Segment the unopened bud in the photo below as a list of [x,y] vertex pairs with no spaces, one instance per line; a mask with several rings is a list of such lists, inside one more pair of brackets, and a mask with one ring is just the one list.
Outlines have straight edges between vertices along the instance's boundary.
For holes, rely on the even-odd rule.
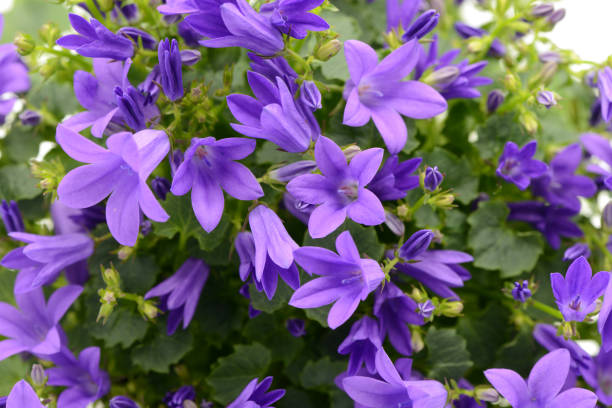
[[519,88],[520,84],[520,82],[518,78],[513,74],[512,73],[508,73],[504,78],[503,82],[507,90],[511,92],[515,92]]
[[402,204],[398,206],[396,210],[397,210],[397,215],[402,218],[406,217],[408,215],[409,211],[408,205]]
[[444,208],[448,208],[452,206],[454,202],[455,198],[455,196],[451,193],[442,193],[444,194],[439,194],[429,199],[428,202],[431,206],[435,207]]
[[288,182],[297,177],[301,175],[307,174],[314,170],[317,166],[315,161],[307,160],[302,160],[281,167],[270,171],[269,176],[274,180],[282,182]]
[[133,248],[131,247],[126,246],[122,246],[118,252],[118,254],[117,255],[120,260],[124,261],[128,259],[132,254],[133,252]]
[[322,108],[321,99],[321,94],[318,88],[314,82],[310,81],[304,81],[300,88],[300,101],[307,107],[313,111],[320,109]]
[[612,228],[612,201],[610,201],[604,208],[602,212],[602,221],[604,226],[608,228]]
[[149,320],[152,320],[156,318],[159,314],[159,309],[154,305],[153,301],[145,300],[144,300],[138,304],[138,309],[142,316]]
[[557,104],[556,98],[554,93],[550,91],[541,91],[537,93],[536,98],[537,102],[542,105],[548,109],[549,109]]
[[420,332],[415,330],[411,334],[411,340],[410,340],[413,353],[417,353],[424,349],[424,342]]
[[60,37],[60,31],[58,27],[55,23],[46,23],[40,28],[39,33],[40,37],[44,40],[46,44],[51,46],[55,44],[56,40]]
[[187,400],[183,401],[183,408],[198,408],[195,402],[191,400]]
[[539,4],[533,7],[531,11],[531,15],[534,17],[539,18],[546,17],[550,15],[554,12],[554,7],[552,4],[546,3],[544,4]]
[[423,83],[424,82],[431,85],[444,84],[448,84],[454,81],[460,74],[459,69],[455,66],[446,66],[432,72],[423,79]]
[[490,92],[487,98],[487,102],[486,104],[487,108],[487,112],[491,114],[495,112],[498,108],[504,101],[505,98],[503,92],[497,89]]
[[102,277],[107,286],[113,288],[119,288],[120,286],[120,277],[118,271],[113,267],[109,268],[107,268],[102,271]]
[[425,229],[416,232],[410,236],[402,246],[399,251],[400,257],[406,260],[410,260],[415,259],[420,255],[427,250],[434,236],[433,231]]
[[108,318],[112,313],[115,305],[110,303],[106,303],[101,305],[98,315],[95,322],[99,322],[101,319],[103,324],[105,324],[108,319]]
[[389,211],[385,210],[385,224],[395,235],[400,236],[404,235],[405,229],[405,225],[396,215]]
[[545,63],[541,70],[534,79],[537,83],[548,84],[553,78],[557,70],[558,64],[555,62],[551,61]]
[[538,121],[534,114],[528,111],[524,111],[520,116],[519,119],[520,123],[524,126],[528,133],[532,134],[536,132],[538,128]]
[[340,51],[342,47],[342,43],[337,39],[332,39],[323,44],[316,50],[315,54],[315,58],[316,58],[322,61],[326,61],[330,59],[334,56]]
[[446,302],[441,304],[439,308],[441,314],[447,317],[455,317],[460,316],[463,310],[463,306],[462,302],[458,301],[452,301]]
[[31,36],[27,34],[23,33],[17,33],[14,39],[13,44],[17,47],[17,51],[20,55],[25,56],[30,54],[35,48],[35,42]]
[[349,161],[356,155],[361,152],[361,148],[358,145],[352,144],[343,149],[343,151],[345,158]]
[[424,301],[427,300],[427,295],[417,287],[413,287],[410,293],[410,297],[416,302],[419,303]]
[[34,364],[32,367],[30,375],[32,382],[35,387],[39,387],[44,385],[46,383],[47,379],[44,369],[41,364]]
[[473,53],[477,53],[483,50],[484,46],[484,42],[483,42],[482,38],[476,37],[471,37],[468,41],[467,48],[469,52]]
[[201,54],[200,52],[196,50],[186,49],[187,50],[182,50],[180,51],[181,63],[184,65],[189,66],[194,65],[198,62],[199,62],[201,58]]
[[477,386],[475,389],[474,394],[477,400],[482,401],[494,403],[499,400],[499,396],[498,392],[494,389],[490,387],[486,386]]
[[554,26],[556,24],[564,18],[566,13],[565,9],[560,9],[555,11],[550,15],[548,16],[546,21],[550,24]]

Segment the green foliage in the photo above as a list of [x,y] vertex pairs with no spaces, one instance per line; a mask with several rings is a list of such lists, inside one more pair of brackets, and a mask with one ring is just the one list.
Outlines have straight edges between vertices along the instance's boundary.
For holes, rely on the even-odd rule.
[[131,357],[134,363],[142,368],[145,372],[152,371],[160,373],[168,373],[171,365],[176,363],[192,349],[193,345],[192,335],[188,331],[184,331],[179,328],[172,336],[167,336],[165,326],[160,324],[153,337],[149,339],[142,344],[133,348],[131,353]]
[[287,305],[292,293],[291,288],[279,278],[278,286],[275,294],[272,299],[268,299],[264,292],[260,292],[256,289],[254,284],[250,284],[249,291],[253,307],[258,310],[268,313],[272,313]]
[[431,326],[428,330],[424,340],[428,348],[428,353],[427,364],[430,377],[442,381],[445,379],[453,379],[457,380],[462,377],[465,373],[473,364],[470,358],[470,354],[467,348],[465,339],[458,334],[455,329],[441,329]]
[[343,231],[349,231],[360,253],[364,254],[373,259],[377,260],[381,258],[384,251],[384,247],[379,241],[375,230],[371,228],[367,228],[355,223],[351,220],[347,220],[336,230],[324,238],[317,239],[313,239],[307,231],[304,236],[303,246],[316,246],[329,249],[336,252],[335,243],[336,239]]
[[[123,348],[128,348],[136,342],[144,337],[147,331],[148,323],[138,314],[129,310],[120,307],[115,309],[105,324],[99,323],[90,331],[93,337],[104,341],[107,347],[112,347],[119,345]],[[153,368],[153,365],[149,365],[151,370],[158,371]],[[145,367],[147,363],[143,362],[141,365]],[[143,354],[142,359],[146,358]]]
[[478,193],[479,181],[477,177],[474,177],[474,171],[470,165],[465,159],[461,159],[452,153],[442,148],[435,148],[432,152],[422,152],[423,161],[425,165],[434,166],[438,166],[439,170],[445,175],[444,179],[441,184],[441,188],[446,189],[451,189],[457,196],[458,201],[463,204],[468,204],[477,197]]
[[40,194],[40,190],[37,186],[37,182],[32,176],[27,166],[23,164],[17,164],[13,165],[7,165],[0,168],[0,199],[11,200],[20,200],[33,198]]
[[320,387],[327,388],[333,387],[333,381],[336,376],[346,369],[346,361],[331,361],[328,356],[316,361],[309,361],[305,366],[300,377],[301,384],[307,389]]

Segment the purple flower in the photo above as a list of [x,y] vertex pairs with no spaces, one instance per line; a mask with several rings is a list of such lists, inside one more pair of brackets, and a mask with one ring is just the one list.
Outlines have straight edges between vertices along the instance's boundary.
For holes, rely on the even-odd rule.
[[586,258],[590,257],[591,252],[587,244],[581,243],[577,243],[568,248],[564,253],[563,260],[566,261],[573,261],[579,257],[583,256]]
[[19,119],[22,125],[27,126],[37,126],[40,122],[42,118],[41,114],[35,111],[28,109],[24,111],[19,115]]
[[82,233],[86,233],[95,229],[96,226],[105,222],[105,207],[102,203],[83,209],[74,209],[66,206],[59,201],[54,201],[51,206],[51,216],[53,221],[55,234]]
[[558,307],[566,321],[573,321],[582,322],[588,314],[594,311],[596,306],[595,301],[604,293],[609,280],[609,272],[599,272],[593,276],[591,268],[587,260],[583,256],[579,256],[568,268],[565,279],[560,273],[552,273],[550,276],[553,293]]
[[27,245],[8,252],[0,262],[2,266],[21,271],[14,288],[15,293],[24,293],[36,288],[49,284],[56,280],[62,270],[87,259],[93,253],[94,243],[87,234],[65,234],[53,236],[43,236],[25,233],[15,232],[8,235],[15,239],[27,243]]
[[191,25],[184,20],[181,20],[177,25],[177,32],[188,46],[193,47],[200,47],[199,41],[201,41],[203,37],[200,33],[195,30]]
[[612,311],[612,280],[611,278],[604,294],[603,301],[597,323],[599,332],[601,336],[601,347],[603,351],[608,352],[612,351],[612,318],[610,315]]
[[399,28],[400,24],[405,29],[409,27],[411,22],[419,10],[421,1],[407,0],[388,0],[386,3],[387,33],[395,29]]
[[276,77],[281,77],[293,95],[298,91],[298,85],[296,81],[299,77],[298,75],[289,64],[284,57],[280,56],[272,58],[265,58],[253,53],[247,53],[250,60],[250,66],[251,70],[263,76],[273,83],[276,83]]
[[65,313],[82,291],[82,287],[75,285],[69,285],[56,290],[46,303],[41,287],[26,293],[15,293],[15,300],[19,309],[0,301],[0,334],[8,338],[0,342],[0,360],[21,352],[28,352],[40,356],[47,356],[60,352],[62,339],[64,335],[59,322]]
[[588,197],[593,196],[596,192],[596,187],[593,181],[589,177],[574,174],[580,164],[582,157],[582,150],[579,144],[575,143],[567,147],[560,152],[551,160],[548,173],[538,178],[533,180],[532,189],[535,194],[540,196],[547,200],[550,204],[562,206],[575,211],[579,211],[580,207],[580,202],[577,196]]
[[0,397],[0,406],[10,408],[44,408],[38,396],[31,386],[25,380],[19,380],[12,388],[8,396],[6,397]]
[[85,57],[100,58],[107,58],[117,60],[124,60],[133,56],[134,50],[132,41],[120,35],[114,34],[95,18],[91,18],[89,23],[83,18],[75,14],[69,14],[69,19],[72,26],[78,34],[74,34],[66,35],[57,40],[57,44],[65,48],[73,50]]
[[158,58],[159,62],[162,87],[166,95],[170,100],[174,101],[181,98],[183,95],[182,72],[182,67],[181,56],[176,39],[171,41],[167,38],[164,40],[160,41],[158,48]]
[[518,282],[514,282],[514,287],[511,292],[514,299],[521,302],[521,303],[525,303],[527,299],[531,297],[532,293],[529,287],[529,283],[526,279],[522,283]]
[[141,44],[144,49],[154,50],[157,43],[156,39],[152,35],[145,31],[134,27],[121,27],[117,32],[117,34],[120,34],[133,40],[136,45]]
[[75,160],[91,164],[79,167],[69,172],[60,183],[58,189],[59,201],[72,208],[87,208],[101,201],[110,194],[106,207],[106,218],[110,231],[115,239],[122,245],[133,246],[137,241],[141,209],[146,216],[155,221],[164,222],[168,219],[168,215],[156,200],[146,181],[148,177],[170,150],[168,138],[164,132],[156,130],[143,130],[133,135],[127,132],[116,133],[107,139],[108,150],[88,140],[79,134],[59,124],[55,138],[64,151]]
[[135,402],[129,398],[124,396],[114,396],[109,402],[109,408],[140,408],[140,406]]
[[171,184],[169,180],[163,177],[155,177],[151,182],[151,188],[157,197],[162,200],[165,200],[167,195],[171,188]]
[[542,105],[548,109],[557,104],[557,102],[555,98],[555,95],[550,91],[541,91],[537,93],[536,98],[537,102]]
[[579,138],[582,144],[589,154],[599,159],[608,166],[603,168],[601,165],[593,164],[592,163],[587,165],[587,170],[596,174],[604,178],[604,183],[608,189],[612,189],[612,147],[609,140],[595,133],[585,133]]
[[431,118],[445,111],[448,105],[443,97],[429,85],[416,81],[402,81],[416,66],[420,54],[418,42],[413,40],[396,49],[379,63],[377,53],[368,45],[358,40],[350,40],[343,43],[348,68],[351,78],[346,82],[344,96],[347,101],[342,124],[355,127],[364,126],[372,118],[391,155],[402,151],[407,139],[407,129],[401,115],[417,119]]
[[156,297],[160,297],[160,308],[164,311],[169,311],[167,327],[167,335],[173,335],[182,319],[183,323],[183,329],[187,328],[193,317],[199,300],[200,294],[208,278],[210,271],[208,265],[199,259],[193,258],[188,258],[176,272],[176,273],[161,283],[149,290],[145,295],[145,299]]
[[274,377],[269,376],[259,383],[257,378],[250,381],[237,398],[226,407],[229,408],[272,408],[271,404],[281,399],[285,394],[285,390],[280,389],[269,391],[273,378]]
[[[0,44],[0,70],[2,73],[0,80],[0,106],[0,124],[4,123],[4,117],[9,114],[12,110],[17,98],[13,97],[1,97],[7,93],[19,93],[28,91],[30,88],[30,82],[26,65],[22,62],[16,50],[16,46],[12,44]],[[0,15],[0,34],[2,33],[4,20],[2,15]]]
[[402,39],[405,43],[413,39],[419,39],[423,37],[433,30],[437,26],[440,15],[440,13],[433,9],[430,9],[421,14],[407,29],[405,33],[402,35]]
[[305,106],[314,111],[322,108],[321,98],[321,94],[317,86],[314,82],[310,81],[304,81],[300,87],[300,102]]
[[57,366],[46,370],[49,379],[47,384],[51,386],[63,386],[67,387],[59,396],[57,403],[58,407],[67,408],[81,408],[86,406],[90,403],[99,399],[110,391],[110,382],[108,374],[99,368],[100,358],[100,349],[97,347],[89,347],[82,350],[79,355],[78,359],[67,349],[63,347],[62,352],[52,357],[52,360]]
[[420,255],[427,250],[432,241],[434,237],[434,233],[430,230],[425,229],[416,232],[409,237],[399,250],[399,256],[405,260],[411,260],[416,259]]
[[612,118],[612,70],[610,67],[606,67],[601,71],[599,71],[597,85],[599,90],[600,96],[600,103],[601,113],[602,117],[605,122],[609,122]]
[[412,354],[411,337],[411,333],[407,325],[422,325],[424,322],[423,317],[416,312],[417,308],[416,302],[406,294],[392,282],[387,282],[381,291],[376,292],[374,307],[373,311],[380,323],[381,335],[382,339],[388,336],[391,343],[396,350],[400,353],[408,356]]
[[495,89],[488,94],[487,101],[487,111],[491,114],[495,112],[504,101],[505,97],[501,90]]
[[377,321],[367,316],[365,316],[353,324],[347,338],[342,342],[338,348],[338,353],[343,355],[350,354],[347,371],[347,375],[351,376],[356,374],[364,364],[368,372],[372,375],[376,373],[375,361],[376,351],[382,347],[382,341],[380,337],[380,332]]
[[381,379],[362,376],[349,376],[343,379],[342,384],[345,391],[361,408],[387,408],[408,407],[439,408],[444,407],[447,399],[447,391],[441,383],[431,380],[405,381],[384,351],[381,347],[376,354],[375,360],[376,370]]
[[[267,297],[271,299],[275,294],[279,275],[293,290],[297,289],[300,285],[299,272],[294,262],[293,251],[299,247],[294,240],[290,237],[282,223],[281,219],[269,208],[263,205],[258,205],[249,215],[249,223],[252,235],[245,238],[254,240],[254,257],[251,249],[240,261],[245,266],[241,268],[241,276],[245,281],[247,275],[253,272],[255,281],[261,285]],[[248,261],[251,265],[246,273],[246,265]]]
[[297,319],[288,319],[286,322],[286,327],[287,329],[293,337],[301,337],[305,335],[306,333],[305,326],[305,322],[303,319],[299,319],[295,318]]
[[525,202],[507,203],[510,210],[507,220],[511,220],[527,222],[544,235],[552,249],[558,249],[561,244],[561,237],[575,238],[579,238],[583,236],[582,230],[570,219],[579,213],[574,210],[567,208],[551,206],[539,201],[523,201]]
[[288,182],[300,175],[307,174],[316,169],[316,162],[309,160],[302,160],[278,168],[271,171],[269,174],[272,179],[282,182]]
[[369,184],[368,188],[382,201],[397,200],[404,198],[407,192],[419,186],[419,176],[413,174],[420,165],[423,160],[419,157],[400,162],[397,155],[393,155],[387,159],[382,167],[376,174]]
[[357,308],[360,302],[366,299],[369,293],[378,287],[385,277],[378,263],[371,259],[361,259],[357,248],[349,232],[344,230],[336,239],[337,254],[327,249],[316,247],[304,247],[294,250],[295,261],[310,274],[322,275],[323,276],[310,281],[295,291],[289,302],[290,305],[299,308],[315,308],[334,303],[329,313],[327,321],[330,328],[335,329],[348,320]]
[[383,150],[379,148],[368,149],[355,155],[348,166],[342,150],[330,139],[320,136],[315,146],[315,159],[322,174],[309,174],[300,176],[290,181],[287,186],[287,191],[297,199],[318,206],[312,213],[309,219],[308,228],[310,235],[314,238],[325,237],[338,228],[345,220],[347,216],[356,222],[365,225],[380,225],[385,219],[383,206],[377,196],[365,187],[374,177],[381,163],[383,155]]
[[0,207],[0,216],[4,225],[6,233],[17,232],[25,232],[25,227],[21,213],[16,202],[11,200],[8,204],[6,200],[2,200]]
[[[455,25],[455,29],[460,36],[465,39],[473,37],[482,37],[489,34],[486,30],[481,29],[470,26],[461,22],[457,22]],[[500,58],[504,56],[506,52],[506,48],[496,37],[491,43],[488,53],[489,56]]]
[[496,174],[503,179],[516,185],[521,190],[525,190],[529,185],[532,178],[536,178],[545,174],[547,170],[547,165],[543,162],[533,159],[535,153],[537,148],[537,141],[533,140],[526,144],[520,149],[514,142],[510,141],[506,143],[504,150],[499,159],[499,163]]
[[[76,71],[74,77],[74,91],[79,102],[87,111],[78,113],[63,121],[62,125],[77,132],[91,126],[91,132],[93,136],[100,138],[111,122],[122,126],[126,124],[133,127],[145,127],[144,122],[159,116],[159,111],[155,104],[147,101],[144,95],[135,90],[130,84],[127,75],[131,65],[131,59],[123,62],[94,58],[93,63],[95,77],[86,71]],[[130,109],[135,109],[134,113],[130,113]],[[121,100],[122,107],[117,103]]]
[[184,408],[184,401],[189,400],[194,401],[196,397],[195,389],[191,386],[181,386],[177,391],[173,392],[167,392],[163,400],[168,408]]
[[442,173],[439,171],[437,166],[432,167],[427,167],[425,174],[424,180],[424,184],[425,188],[429,191],[435,191],[442,182],[444,177]]
[[210,232],[216,228],[223,214],[224,204],[223,189],[231,196],[240,200],[253,200],[263,196],[263,190],[250,170],[245,166],[234,161],[247,157],[255,148],[255,141],[242,138],[229,138],[218,140],[212,137],[192,138],[190,146],[186,151],[184,160],[174,174],[171,191],[175,195],[183,195],[191,190],[191,196],[192,206],[197,219],[206,231]]
[[318,7],[323,3],[323,0],[276,0],[276,1],[262,5],[261,10],[262,15],[269,15],[269,19],[273,26],[282,33],[298,39],[304,39],[309,31],[322,31],[327,30],[329,26],[324,19],[317,15],[307,12]]
[[416,309],[417,314],[425,319],[426,319],[430,318],[432,314],[435,310],[435,307],[431,301],[431,300],[427,299],[426,301],[417,305],[417,311]]
[[562,408],[566,407],[581,408],[594,408],[597,401],[596,395],[590,391],[578,388],[571,388],[560,393],[568,375],[570,366],[570,353],[564,349],[560,349],[548,353],[537,362],[532,369],[527,382],[514,371],[507,369],[489,369],[484,372],[486,378],[509,403],[514,408]]

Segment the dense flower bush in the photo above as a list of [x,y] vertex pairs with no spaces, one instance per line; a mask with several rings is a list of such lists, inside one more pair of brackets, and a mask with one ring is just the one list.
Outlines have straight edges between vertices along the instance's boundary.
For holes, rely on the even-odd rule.
[[[584,408],[612,405],[612,207],[609,192],[612,187],[612,68],[556,47],[546,37],[566,12],[542,0],[471,0],[490,20],[478,28],[460,18],[461,1],[445,0],[66,0],[42,5],[40,13],[28,3],[25,15],[50,13],[50,21],[38,29],[18,31],[13,44],[0,44],[0,213],[5,231],[0,242],[0,380],[1,408],[159,407],[298,408],[472,408],[496,405],[517,408]],[[18,13],[1,21],[19,27]]]

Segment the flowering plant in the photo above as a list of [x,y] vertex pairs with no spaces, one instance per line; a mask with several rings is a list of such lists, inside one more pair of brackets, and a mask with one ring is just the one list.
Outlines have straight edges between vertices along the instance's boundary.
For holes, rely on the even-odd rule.
[[[0,245],[0,396],[0,406],[12,408],[158,407],[299,408],[319,407],[398,408],[472,408],[496,405],[517,408],[589,408],[612,404],[612,202],[608,191],[612,188],[612,65],[587,61],[552,44],[546,36],[566,14],[552,3],[530,0],[99,0],[46,2],[20,0],[0,22],[15,41],[0,45],[0,214],[4,230]],[[461,8],[469,2],[491,18],[476,28],[461,18]],[[39,16],[51,20],[33,28]]]

